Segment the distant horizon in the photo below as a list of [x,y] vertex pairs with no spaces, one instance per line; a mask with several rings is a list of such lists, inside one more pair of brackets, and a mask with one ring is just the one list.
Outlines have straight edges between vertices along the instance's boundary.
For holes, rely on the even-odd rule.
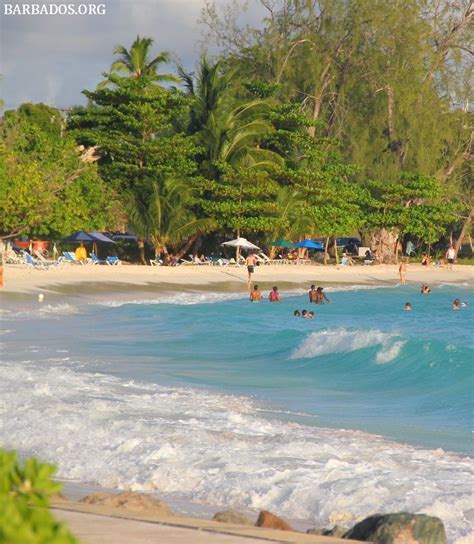
[[[154,38],[153,52],[170,51],[172,61],[162,69],[174,70],[176,62],[182,63],[186,69],[193,69],[204,48],[200,42],[203,27],[198,23],[205,1],[200,0],[99,0],[80,4],[90,6],[105,5],[105,14],[88,16],[60,15],[6,15],[5,2],[0,13],[0,75],[0,96],[4,102],[3,111],[14,109],[26,102],[41,103],[66,111],[75,106],[85,105],[86,100],[82,93],[84,89],[94,89],[114,60],[113,49],[118,45],[129,47],[137,35]],[[245,22],[258,22],[263,12],[260,3],[242,1],[242,6],[248,5]],[[216,0],[216,6],[224,6],[228,0]],[[67,5],[46,3],[47,6]]]

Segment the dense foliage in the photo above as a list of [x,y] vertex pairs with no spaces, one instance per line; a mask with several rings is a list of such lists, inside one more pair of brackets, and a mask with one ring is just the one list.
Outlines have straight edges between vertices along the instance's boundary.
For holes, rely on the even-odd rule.
[[[457,249],[471,228],[473,203],[472,170],[472,114],[468,106],[472,71],[472,9],[466,0],[451,1],[405,0],[389,4],[380,0],[258,0],[268,13],[256,27],[239,25],[241,4],[229,1],[221,11],[208,0],[201,16],[209,36],[221,49],[216,59],[201,58],[193,73],[178,67],[175,74],[161,74],[160,67],[170,61],[169,53],[152,54],[153,39],[138,36],[130,47],[118,46],[109,72],[97,89],[84,91],[88,105],[70,110],[66,123],[46,106],[28,104],[4,115],[0,164],[2,233],[61,234],[76,228],[110,227],[119,207],[125,210],[129,228],[158,251],[186,251],[201,235],[245,235],[262,244],[281,238],[326,237],[327,243],[339,236],[357,235],[379,248],[388,262],[408,239],[422,245],[457,236]],[[97,154],[97,164],[81,164],[71,140]]]
[[35,458],[30,458],[23,463],[19,463],[16,452],[10,452],[0,449],[0,542],[12,544],[73,544],[77,542],[65,525],[56,521],[48,510],[49,501],[52,496],[60,491],[62,485],[50,479],[55,471],[54,466],[38,462]]

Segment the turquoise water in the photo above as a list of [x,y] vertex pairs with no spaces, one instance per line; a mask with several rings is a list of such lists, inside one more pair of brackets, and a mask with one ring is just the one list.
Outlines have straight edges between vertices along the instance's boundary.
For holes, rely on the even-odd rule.
[[[4,444],[59,462],[62,476],[105,485],[158,490],[199,502],[271,508],[287,516],[326,522],[334,512],[345,511],[355,516],[371,509],[410,509],[444,516],[455,537],[467,535],[472,484],[472,445],[473,393],[473,297],[470,288],[447,285],[434,288],[430,296],[422,296],[417,288],[336,289],[327,293],[334,303],[311,307],[317,314],[313,321],[293,317],[293,309],[310,309],[306,293],[283,293],[281,304],[250,303],[240,294],[170,294],[155,300],[111,301],[101,304],[36,304],[34,314],[18,307],[4,312],[4,352],[0,389],[6,408]],[[468,303],[467,308],[454,312],[450,304],[457,296]],[[408,300],[413,306],[411,313],[402,309]],[[339,500],[352,488],[351,500]]]

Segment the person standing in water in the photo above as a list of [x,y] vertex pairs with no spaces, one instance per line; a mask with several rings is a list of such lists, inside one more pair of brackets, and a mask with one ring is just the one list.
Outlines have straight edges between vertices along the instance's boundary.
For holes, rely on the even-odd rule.
[[272,302],[280,302],[280,297],[277,286],[273,286],[272,290],[269,295],[269,301]]
[[400,281],[401,285],[405,285],[406,283],[406,279],[407,267],[408,267],[406,259],[403,259],[401,263],[400,262],[399,271]]
[[316,302],[317,293],[314,283],[313,286],[312,284],[308,293],[309,299],[310,304],[311,303]]
[[248,284],[250,288],[251,277],[254,272],[254,268],[256,264],[256,256],[252,253],[251,253],[247,256],[246,260],[246,264],[248,273]]
[[261,300],[262,296],[259,290],[258,285],[255,285],[253,291],[250,292],[250,297],[249,297],[251,302],[258,302]]
[[326,301],[330,304],[332,304],[332,301],[327,297],[325,293],[323,293],[323,287],[318,287],[314,293],[313,299],[311,302],[318,304],[324,304],[324,301]]

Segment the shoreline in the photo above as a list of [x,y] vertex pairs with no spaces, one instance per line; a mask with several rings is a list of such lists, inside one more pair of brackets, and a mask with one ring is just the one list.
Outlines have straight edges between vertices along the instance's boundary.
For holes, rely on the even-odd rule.
[[[17,297],[30,299],[31,295],[43,292],[56,298],[72,295],[82,297],[106,297],[112,293],[129,294],[141,291],[148,295],[165,292],[190,291],[248,292],[247,273],[245,268],[232,268],[205,266],[153,267],[134,265],[113,266],[71,265],[45,270],[36,270],[16,265],[6,265],[4,269],[4,286],[0,292],[6,298]],[[384,265],[344,267],[332,265],[269,265],[258,267],[252,278],[251,285],[259,284],[261,289],[268,290],[274,283],[282,290],[293,288],[309,288],[310,284],[336,285],[395,286],[399,284],[397,265]],[[407,285],[426,283],[431,285],[446,283],[458,284],[463,283],[474,284],[474,266],[458,265],[452,270],[416,265],[410,265],[407,276]]]

